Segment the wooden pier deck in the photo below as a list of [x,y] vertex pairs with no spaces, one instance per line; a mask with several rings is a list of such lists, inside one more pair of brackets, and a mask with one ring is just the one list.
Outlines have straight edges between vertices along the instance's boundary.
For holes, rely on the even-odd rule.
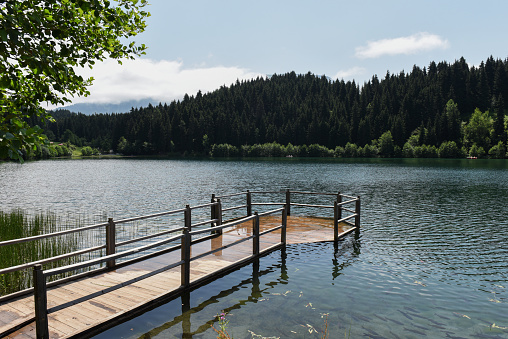
[[[94,276],[84,278],[59,285],[47,288],[47,307],[51,308],[91,294],[98,294],[93,298],[49,314],[48,318],[49,338],[87,337],[100,332],[133,316],[168,301],[182,292],[181,266],[162,271],[163,267],[181,260],[181,251],[174,251],[150,259]],[[231,227],[223,228],[222,233],[191,246],[191,258],[207,252],[222,249],[190,262],[190,288],[197,287],[233,270],[252,260],[254,238],[230,247],[226,246],[239,240],[253,236],[253,222],[251,220]],[[29,295],[0,303],[0,337],[11,338],[36,338],[36,332],[34,306],[34,295]],[[334,241],[334,219],[327,218],[292,216],[287,216],[286,235],[286,243],[291,244]],[[259,237],[259,253],[266,253],[281,247],[281,229],[263,235]],[[259,234],[280,224],[281,217],[271,215],[259,217]],[[345,223],[339,223],[338,233],[342,236],[357,228]],[[139,277],[160,269],[160,273],[135,282]],[[120,284],[126,285],[107,293],[102,291]],[[13,332],[9,330],[24,323],[29,323]]]

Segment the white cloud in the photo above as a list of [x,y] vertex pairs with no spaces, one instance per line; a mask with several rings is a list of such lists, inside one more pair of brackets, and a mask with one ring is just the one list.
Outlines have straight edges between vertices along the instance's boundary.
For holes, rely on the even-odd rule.
[[78,73],[86,78],[94,77],[93,85],[89,87],[90,96],[73,98],[73,103],[119,103],[125,101],[150,98],[163,102],[169,102],[182,98],[185,94],[194,95],[200,90],[204,93],[212,91],[223,85],[228,86],[238,80],[245,80],[254,78],[262,75],[248,70],[236,67],[225,67],[221,66],[215,67],[187,69],[183,67],[183,62],[177,61],[155,61],[148,59],[137,59],[133,60],[123,60],[121,66],[114,60],[107,60],[101,63],[97,63],[92,70],[88,69],[79,69]]
[[384,55],[413,54],[424,51],[427,51],[435,49],[445,49],[449,47],[449,42],[438,35],[430,34],[426,32],[422,32],[410,36],[391,39],[384,39],[376,41],[368,41],[367,46],[357,47],[355,55],[359,58],[363,59],[370,58],[376,58]]
[[335,79],[350,79],[355,77],[356,76],[364,74],[366,71],[366,69],[362,67],[355,67],[345,70],[341,70],[336,73],[332,78]]

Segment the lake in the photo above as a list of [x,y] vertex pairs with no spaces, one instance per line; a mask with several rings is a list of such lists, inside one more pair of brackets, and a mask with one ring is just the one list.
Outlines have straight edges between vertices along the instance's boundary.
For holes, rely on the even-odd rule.
[[49,210],[64,214],[88,216],[95,220],[139,215],[208,202],[212,193],[223,194],[245,191],[290,189],[360,195],[362,199],[362,231],[358,234],[349,236],[336,245],[327,243],[290,246],[192,292],[188,298],[178,299],[116,327],[98,336],[106,338],[173,337],[214,338],[214,333],[210,328],[215,315],[224,310],[228,311],[229,329],[235,338],[270,337],[319,338],[326,318],[331,337],[419,338],[423,336],[459,338],[508,338],[508,160],[384,159],[291,159],[220,160],[159,160],[125,159],[58,160],[31,162],[23,164],[0,163],[0,199],[3,212],[18,207],[34,212]]

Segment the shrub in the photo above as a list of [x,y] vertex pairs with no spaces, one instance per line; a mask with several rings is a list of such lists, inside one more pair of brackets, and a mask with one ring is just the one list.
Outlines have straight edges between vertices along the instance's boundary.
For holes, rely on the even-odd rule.
[[238,156],[239,152],[238,153],[238,148],[232,145],[228,144],[213,144],[212,147],[211,152],[211,156],[214,157],[233,157]]
[[344,157],[349,157],[353,158],[358,156],[358,147],[356,144],[350,143],[348,142],[345,147],[344,150]]
[[456,143],[453,141],[444,141],[439,148],[438,153],[440,158],[458,158],[462,156],[461,151],[458,147]]
[[359,148],[358,150],[359,156],[370,158],[372,157],[376,157],[378,153],[378,149],[373,145],[366,144],[363,148]]
[[[415,147],[408,142],[406,142],[403,147],[402,152],[403,157],[407,158],[411,158],[416,157],[415,152]],[[416,147],[418,147],[417,145]]]
[[469,151],[469,156],[474,157],[476,157],[480,158],[485,156],[485,151],[483,147],[479,146],[476,143],[472,145]]
[[497,145],[493,146],[489,151],[488,153],[490,158],[497,159],[503,159],[506,155],[506,148],[502,141],[499,141]]
[[423,145],[421,146],[415,146],[414,149],[414,153],[415,157],[420,158],[437,158],[438,156],[438,151],[435,145]]
[[343,157],[345,152],[345,151],[344,147],[340,146],[336,146],[335,150],[334,151],[334,156],[337,157]]

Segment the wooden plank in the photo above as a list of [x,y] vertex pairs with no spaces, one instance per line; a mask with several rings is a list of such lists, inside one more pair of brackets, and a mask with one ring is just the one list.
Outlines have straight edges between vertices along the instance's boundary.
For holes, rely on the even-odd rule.
[[[36,338],[36,332],[35,325],[33,325],[35,324],[24,327],[16,332],[13,333],[7,336],[6,338],[12,339],[16,338],[17,339],[29,339]],[[54,336],[52,337],[51,336],[51,335],[50,334],[50,338],[55,338],[59,338]]]
[[7,305],[1,312],[0,310],[0,322],[3,324],[8,324],[16,320],[19,316],[18,312],[17,312]]
[[[99,320],[105,316],[111,314],[112,310],[105,309],[94,306],[85,302],[77,304],[51,314],[56,316],[64,313],[64,314],[72,312],[71,310],[74,309],[76,313],[86,317],[92,320]],[[59,290],[48,291],[48,299],[58,300],[60,304],[70,301],[75,298],[75,294],[72,298],[69,298],[69,294],[65,291]]]
[[[130,311],[171,292],[180,290],[180,268],[177,267],[145,279],[51,314],[49,315],[50,337],[57,337],[74,335],[126,314]],[[96,276],[81,279],[48,289],[48,307],[53,307],[125,282],[171,263],[180,261],[180,251],[176,251]],[[252,254],[253,246],[252,239],[239,244],[226,248],[191,262],[190,269],[190,282],[204,282],[250,259]],[[287,216],[287,244],[328,241],[334,241],[333,218],[308,218],[296,216]],[[252,219],[242,224],[224,229],[222,235],[194,244],[190,252],[194,256],[229,245],[239,240],[252,235]],[[33,295],[0,304],[0,331],[22,321],[33,314]],[[259,247],[261,251],[272,247],[281,241],[281,229],[261,236],[259,240]],[[260,217],[260,232],[281,225],[280,214]],[[13,336],[31,338],[36,336],[33,323],[14,333]],[[351,230],[351,225],[340,224],[338,232]]]
[[[102,295],[89,300],[84,302],[85,303],[93,304],[99,307],[98,304],[102,305],[104,307],[121,310],[135,303],[134,301],[128,302],[127,299],[121,298],[115,298],[108,293]],[[83,281],[82,283],[73,287],[73,289],[78,289],[82,291],[87,295],[96,292],[95,288],[90,288],[89,282]],[[62,289],[67,291],[67,287],[63,287]]]
[[33,316],[34,314],[33,298],[27,298],[29,299],[29,303],[22,302],[22,301],[10,303],[2,306],[13,309],[22,317],[27,316]]
[[54,335],[58,338],[62,336],[66,336],[76,332],[76,331],[80,329],[69,325],[68,323],[64,323],[55,318],[53,314],[48,315],[49,325],[49,333]]
[[[156,295],[165,292],[166,288],[159,287],[155,286],[151,286],[147,283],[152,277],[151,277],[135,283],[128,286],[122,287],[119,291],[126,289],[130,286],[131,288],[135,288],[137,292],[138,292],[144,295],[148,294],[151,295]],[[131,272],[125,272],[121,274],[112,272],[106,276],[101,279],[102,282],[107,282],[114,283],[111,285],[122,283],[128,280],[139,276],[138,271],[134,274]],[[125,293],[124,291],[120,293]]]

